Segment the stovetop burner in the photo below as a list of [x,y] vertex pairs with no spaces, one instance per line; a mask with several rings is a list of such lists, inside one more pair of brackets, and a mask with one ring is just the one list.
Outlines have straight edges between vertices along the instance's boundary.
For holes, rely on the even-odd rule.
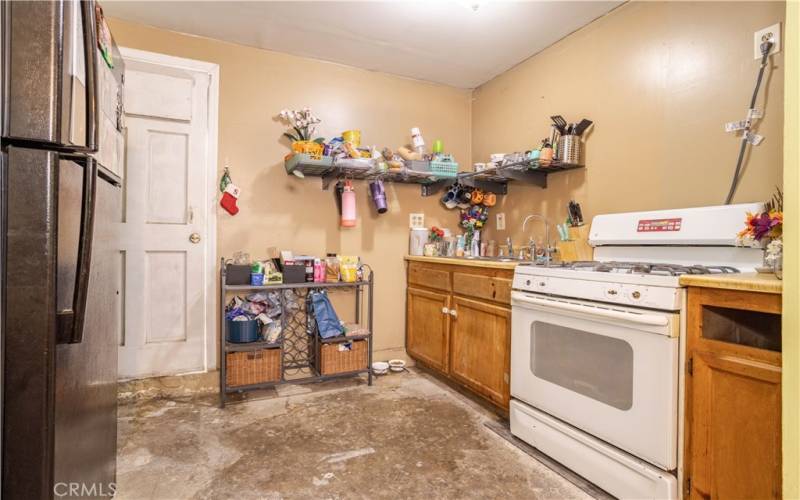
[[662,263],[632,262],[626,262],[610,261],[606,262],[592,261],[578,261],[570,263],[563,263],[560,267],[567,269],[598,272],[632,274],[644,274],[666,276],[679,276],[689,274],[720,274],[739,273],[740,271],[734,267],[726,266],[684,265]]

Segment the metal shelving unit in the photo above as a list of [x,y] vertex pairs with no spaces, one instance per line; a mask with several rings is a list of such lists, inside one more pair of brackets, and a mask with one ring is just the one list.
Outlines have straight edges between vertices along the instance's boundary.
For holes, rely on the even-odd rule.
[[[274,284],[261,286],[239,285],[228,285],[226,281],[226,263],[224,257],[221,261],[220,284],[220,407],[225,407],[228,394],[270,388],[285,383],[303,383],[327,380],[362,374],[367,374],[368,384],[372,386],[373,332],[373,301],[374,275],[368,265],[369,275],[366,280],[354,282]],[[255,293],[260,291],[279,292],[281,332],[277,342],[258,341],[250,343],[230,343],[226,339],[225,309],[229,295],[239,293]],[[327,339],[319,338],[309,302],[309,292],[323,289],[353,290],[355,294],[355,321],[361,324],[363,309],[362,302],[365,295],[367,300],[366,315],[367,334],[348,336],[344,335]],[[281,349],[281,375],[279,380],[255,384],[231,387],[227,386],[227,353],[258,351],[266,349]],[[319,373],[316,356],[320,345],[353,341],[366,340],[368,344],[368,359],[366,368],[352,372],[323,375]]]
[[380,179],[389,182],[420,184],[422,196],[430,196],[450,186],[456,182],[498,194],[507,194],[508,182],[522,182],[536,185],[543,188],[547,188],[548,176],[555,173],[586,168],[582,165],[568,164],[555,160],[546,166],[539,164],[537,160],[526,160],[495,167],[479,172],[462,172],[452,178],[439,178],[429,172],[414,171],[406,167],[396,170],[379,171],[369,167],[369,163],[349,160],[338,163],[327,157],[323,160],[304,160],[294,157],[286,165],[288,173],[297,173],[301,177],[309,176],[322,177],[322,189],[328,189],[331,183],[337,179],[369,180]]

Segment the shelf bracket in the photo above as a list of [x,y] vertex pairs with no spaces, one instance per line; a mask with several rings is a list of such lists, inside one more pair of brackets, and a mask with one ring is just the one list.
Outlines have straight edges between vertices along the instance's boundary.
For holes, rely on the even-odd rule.
[[546,172],[539,172],[536,170],[526,170],[522,171],[509,169],[509,170],[503,172],[502,176],[515,180],[522,181],[536,185],[546,190],[548,184],[547,180],[548,176]]
[[425,197],[433,195],[440,191],[443,188],[448,188],[457,181],[454,179],[441,179],[436,181],[429,183],[421,185],[421,195]]
[[460,183],[467,186],[479,189],[496,194],[502,195],[506,195],[508,190],[506,182],[502,181],[481,180],[474,177],[465,177],[459,180]]

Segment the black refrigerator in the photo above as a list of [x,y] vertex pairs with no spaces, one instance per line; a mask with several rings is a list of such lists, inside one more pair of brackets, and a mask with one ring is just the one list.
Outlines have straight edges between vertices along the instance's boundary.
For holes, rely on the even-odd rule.
[[39,499],[59,497],[110,497],[115,492],[117,412],[117,361],[120,281],[118,231],[122,199],[120,164],[103,164],[109,136],[114,143],[122,130],[123,64],[98,7],[93,1],[65,0],[57,1],[2,1],[2,104],[0,174],[2,189],[2,309],[0,319],[2,342],[2,499]]

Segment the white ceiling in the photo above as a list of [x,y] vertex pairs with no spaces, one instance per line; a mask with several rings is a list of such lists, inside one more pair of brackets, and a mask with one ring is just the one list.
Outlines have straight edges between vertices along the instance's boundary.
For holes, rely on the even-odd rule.
[[464,88],[475,88],[606,13],[623,2],[619,1],[541,1],[516,2],[467,0],[461,1],[422,1],[360,2],[263,1],[259,2],[222,1],[107,1],[103,4],[106,15],[162,28],[303,56]]

